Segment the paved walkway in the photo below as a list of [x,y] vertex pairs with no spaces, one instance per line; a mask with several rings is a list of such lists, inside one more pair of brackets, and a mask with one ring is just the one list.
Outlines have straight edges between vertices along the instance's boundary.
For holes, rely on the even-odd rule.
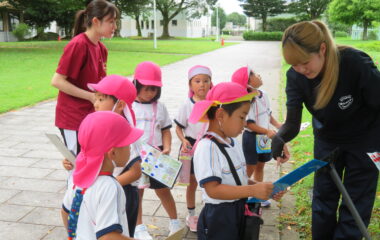
[[[67,174],[61,165],[62,157],[44,135],[46,132],[58,134],[58,130],[54,127],[54,115],[55,101],[48,101],[30,107],[0,115],[0,239],[13,240],[66,239],[66,233],[62,225],[60,214],[61,203],[65,190],[65,182]],[[201,64],[209,66],[213,71],[213,78],[214,84],[223,81],[229,81],[233,71],[239,67],[249,64],[263,77],[264,83],[263,87],[271,96],[273,111],[277,113],[276,97],[279,90],[280,68],[281,64],[280,51],[280,46],[278,42],[252,42],[236,45],[193,57],[162,67],[164,85],[161,100],[168,108],[171,117],[175,116],[178,108],[187,95],[187,71],[192,65]],[[145,223],[149,224],[149,231],[158,239],[163,239],[168,233],[168,219],[166,213],[154,193],[149,190],[145,193],[143,206]],[[280,209],[274,201],[272,207],[264,212],[264,219],[265,223],[261,231],[261,239],[274,240],[280,239],[280,234],[276,226]],[[173,193],[177,203],[178,216],[183,223],[187,212],[185,201],[185,187],[174,187]],[[273,181],[278,178],[279,173],[272,162],[266,168],[265,179]],[[179,148],[179,142],[173,130],[172,156],[176,156]],[[197,212],[201,210],[201,194],[198,190],[197,199]],[[185,239],[195,239],[196,235],[186,230]]]

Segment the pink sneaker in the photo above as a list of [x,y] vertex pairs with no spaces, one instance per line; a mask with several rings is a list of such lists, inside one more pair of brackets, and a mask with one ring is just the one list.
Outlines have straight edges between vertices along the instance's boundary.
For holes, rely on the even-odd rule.
[[197,228],[198,216],[189,216],[189,214],[186,218],[186,225],[189,227],[190,231],[195,232],[197,232]]

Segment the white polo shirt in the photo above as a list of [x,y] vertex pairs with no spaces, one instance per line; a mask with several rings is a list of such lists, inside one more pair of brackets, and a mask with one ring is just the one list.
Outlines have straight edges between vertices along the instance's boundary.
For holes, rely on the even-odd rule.
[[202,136],[203,135],[202,131],[208,130],[206,128],[207,123],[197,122],[199,123],[194,124],[189,122],[190,115],[194,106],[195,102],[192,98],[187,98],[185,102],[180,106],[177,117],[173,120],[178,126],[182,128],[186,137],[190,137],[196,140],[197,138]]
[[[153,109],[153,103],[140,103],[135,101],[132,106],[135,113],[136,121],[136,127],[140,129],[144,130],[144,134],[140,139],[141,142],[148,142],[151,133],[152,123],[154,113]],[[154,124],[154,132],[153,141],[152,145],[157,146],[162,146],[162,130],[166,129],[171,128],[172,124],[169,114],[165,105],[160,102],[157,102],[157,107],[156,118]]]
[[[80,208],[77,226],[76,237],[77,240],[95,240],[108,233],[116,231],[120,232],[125,236],[129,237],[129,231],[125,207],[126,205],[126,201],[123,189],[116,179],[110,176],[98,176],[93,185],[87,189],[84,194],[82,203]],[[63,208],[66,212],[70,211],[75,192],[77,188],[73,189],[73,182],[71,176],[68,181],[68,188],[63,200]]]
[[[259,89],[260,95],[255,97],[251,104],[251,106],[247,116],[246,119],[247,122],[252,122],[256,124],[261,127],[266,128],[268,129],[270,125],[270,117],[272,112],[270,108],[270,101],[268,96],[264,91],[260,90]],[[252,132],[250,129],[246,128],[247,131]]]
[[[227,160],[223,153],[219,149],[217,145],[209,139],[203,138],[198,144],[193,157],[195,176],[202,190],[202,196],[205,203],[219,204],[225,202],[232,202],[239,199],[231,200],[225,200],[215,199],[208,196],[206,191],[203,187],[203,184],[212,181],[216,181],[222,184],[232,185],[235,186],[237,185],[230,170]],[[232,161],[242,185],[248,185],[248,178],[246,172],[246,165],[244,156],[241,145],[239,143],[236,138],[231,138],[231,143],[229,146],[225,145],[224,146]]]

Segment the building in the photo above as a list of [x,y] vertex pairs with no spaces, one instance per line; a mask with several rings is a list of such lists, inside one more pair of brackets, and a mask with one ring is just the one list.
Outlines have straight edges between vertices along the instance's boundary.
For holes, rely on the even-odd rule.
[[12,32],[17,26],[19,22],[18,19],[18,13],[8,2],[4,1],[0,3],[0,42],[18,41],[15,37],[12,33]]
[[[357,40],[361,40],[362,38],[364,29],[356,24],[352,26],[351,31],[351,39]],[[376,40],[380,40],[380,27],[376,27],[378,28],[368,28],[367,31],[367,36],[374,35],[378,36]]]
[[[195,38],[204,37],[212,35],[211,19],[211,15],[203,16],[199,18],[193,19],[188,19],[184,10],[171,20],[169,24],[169,32],[170,36],[175,37],[180,37]],[[136,21],[132,18],[128,16],[123,16],[121,23],[120,35],[123,37],[137,36],[138,34],[136,26]],[[142,37],[152,37],[154,30],[154,21],[153,16],[148,18],[140,21]],[[157,36],[162,36],[163,26],[162,16],[160,12],[157,12]]]

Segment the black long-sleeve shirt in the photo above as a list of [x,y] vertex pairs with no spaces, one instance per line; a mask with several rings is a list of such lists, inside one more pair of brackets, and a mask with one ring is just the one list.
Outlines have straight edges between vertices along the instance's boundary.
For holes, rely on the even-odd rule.
[[365,52],[350,48],[342,49],[340,53],[339,77],[336,89],[330,101],[323,109],[317,110],[313,108],[316,98],[316,89],[321,80],[321,76],[318,76],[314,79],[308,79],[303,75],[290,68],[287,73],[287,84],[286,88],[287,100],[286,104],[288,109],[297,110],[302,111],[303,103],[313,117],[313,122],[314,134],[317,139],[337,144],[360,146],[366,146],[373,145],[374,141],[380,143],[380,73],[369,56]]

